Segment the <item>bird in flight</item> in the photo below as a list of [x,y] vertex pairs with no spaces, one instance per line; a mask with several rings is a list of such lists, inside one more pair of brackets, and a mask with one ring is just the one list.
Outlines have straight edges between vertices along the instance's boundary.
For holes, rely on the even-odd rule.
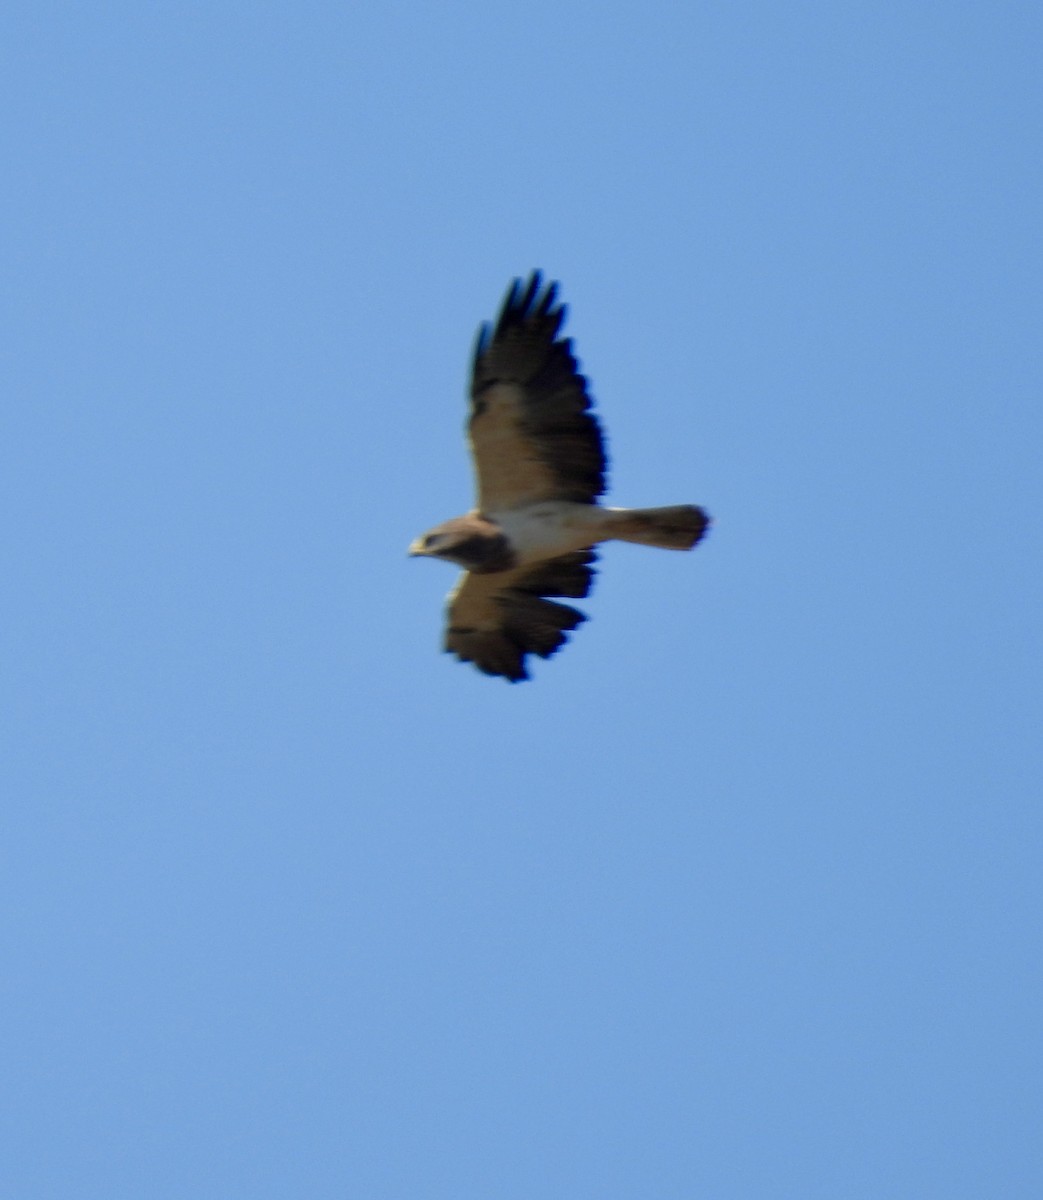
[[494,326],[481,325],[474,348],[468,429],[477,485],[476,507],[416,538],[409,554],[446,560],[465,570],[448,599],[444,649],[487,674],[515,682],[527,679],[526,656],[550,657],[567,641],[566,634],[587,619],[581,612],[552,598],[583,598],[591,591],[596,544],[614,539],[673,550],[691,550],[708,530],[709,517],[699,506],[687,505],[640,509],[611,508],[597,503],[605,488],[606,460],[600,426],[590,411],[591,400],[568,338],[558,337],[567,309],[557,301],[558,284],[543,285],[540,271],[534,271],[527,282],[513,280]]

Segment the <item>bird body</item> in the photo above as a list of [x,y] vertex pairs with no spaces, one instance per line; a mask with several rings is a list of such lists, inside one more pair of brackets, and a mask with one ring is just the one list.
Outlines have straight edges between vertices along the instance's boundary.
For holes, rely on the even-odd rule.
[[[691,549],[705,529],[706,519],[701,509],[687,505],[653,509],[629,509],[562,501],[549,501],[485,513],[474,511],[437,527],[410,545],[411,555],[438,557],[480,573],[531,564],[614,539],[670,549]],[[444,534],[435,545],[426,545],[428,537]]]
[[411,543],[410,554],[453,561],[466,572],[449,597],[445,649],[487,673],[516,681],[528,678],[525,655],[551,656],[585,615],[549,597],[584,597],[590,592],[595,545],[613,539],[669,549],[691,549],[706,532],[710,518],[694,504],[645,509],[611,508],[597,502],[604,489],[606,463],[601,433],[568,339],[557,338],[566,310],[556,302],[557,284],[543,288],[539,271],[524,285],[515,279],[494,327],[482,326],[475,347],[468,428],[477,479],[477,508],[434,528]]

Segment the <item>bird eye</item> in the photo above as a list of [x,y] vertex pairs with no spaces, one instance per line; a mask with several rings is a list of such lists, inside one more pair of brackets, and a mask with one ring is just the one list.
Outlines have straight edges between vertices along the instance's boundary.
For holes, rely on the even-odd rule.
[[424,549],[431,549],[439,540],[439,535],[435,534],[428,534],[424,540]]

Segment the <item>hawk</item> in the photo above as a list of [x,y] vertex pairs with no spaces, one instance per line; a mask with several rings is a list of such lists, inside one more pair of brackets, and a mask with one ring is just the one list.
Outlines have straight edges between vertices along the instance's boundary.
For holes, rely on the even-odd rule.
[[558,337],[567,309],[557,301],[558,284],[543,286],[541,272],[534,271],[527,282],[513,280],[494,326],[480,326],[473,355],[468,431],[477,484],[476,508],[431,529],[411,543],[409,554],[446,560],[465,569],[448,600],[444,649],[485,673],[515,682],[527,679],[526,656],[551,657],[586,616],[552,598],[583,598],[591,591],[596,544],[612,539],[675,550],[691,550],[710,526],[706,512],[694,505],[639,509],[610,508],[597,503],[605,488],[606,459],[599,422],[590,412],[591,399],[568,338]]

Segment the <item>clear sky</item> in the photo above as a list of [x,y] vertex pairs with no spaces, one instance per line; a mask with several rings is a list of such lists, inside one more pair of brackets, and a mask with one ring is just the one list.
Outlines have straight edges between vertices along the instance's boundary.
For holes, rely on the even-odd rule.
[[[9,3],[0,16],[2,294],[0,762],[0,1194],[13,1200],[975,1200],[1042,1196],[1043,640],[1041,9],[1030,3],[386,3]],[[609,546],[582,626],[566,650],[515,687],[440,654],[442,600],[456,573],[404,555],[411,537],[471,503],[462,427],[468,348],[512,277],[537,266],[561,281],[577,350],[608,431],[613,504],[704,503],[716,527],[693,555]]]

